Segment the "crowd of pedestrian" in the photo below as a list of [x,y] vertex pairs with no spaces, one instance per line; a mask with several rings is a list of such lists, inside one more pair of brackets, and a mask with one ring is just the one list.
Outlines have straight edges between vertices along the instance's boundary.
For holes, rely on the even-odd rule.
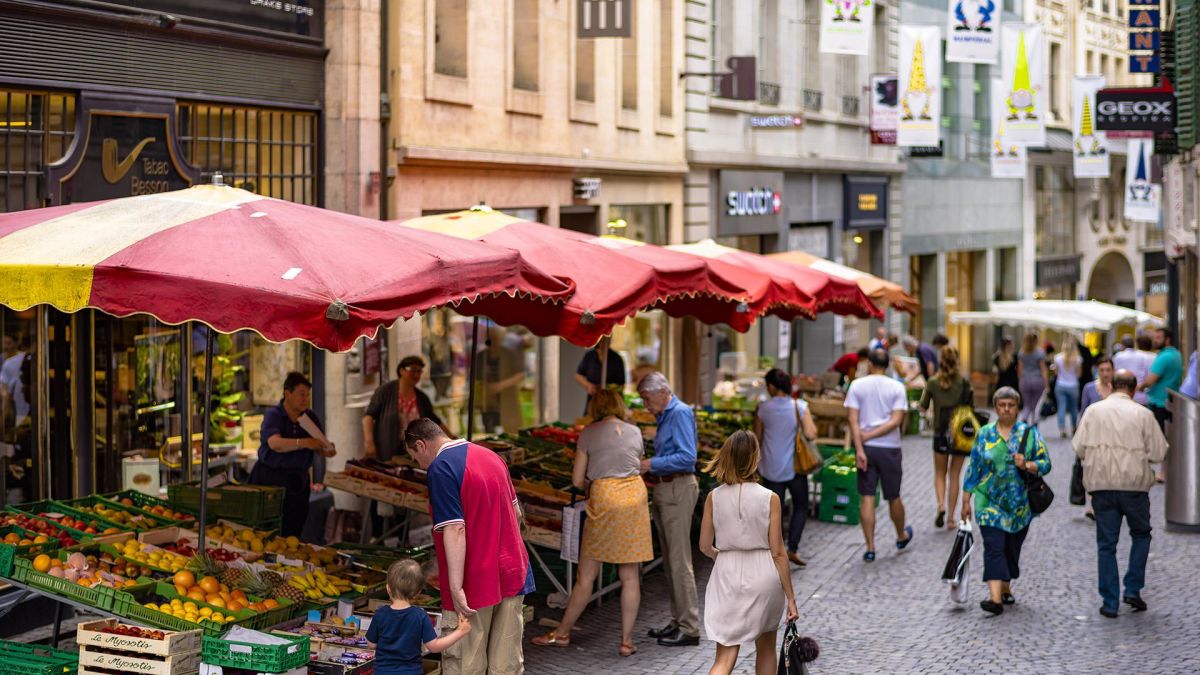
[[[1021,551],[1037,514],[1030,487],[1053,468],[1039,422],[1056,409],[1060,436],[1072,436],[1081,485],[1091,499],[1088,513],[1096,522],[1098,585],[1103,617],[1116,617],[1121,602],[1140,612],[1148,608],[1142,596],[1151,535],[1148,492],[1166,455],[1167,390],[1196,391],[1196,354],[1185,367],[1168,329],[1121,342],[1111,359],[1070,338],[1057,350],[1027,332],[1017,352],[1013,338],[1004,337],[992,358],[993,420],[964,432],[960,410],[973,411],[975,394],[956,347],[940,334],[929,345],[909,336],[899,340],[881,329],[867,347],[839,358],[832,368],[842,382],[850,443],[854,450],[865,563],[876,561],[876,495],[885,498],[898,552],[915,539],[901,496],[902,473],[901,428],[910,409],[906,384],[922,388],[918,407],[931,416],[937,530],[973,521],[982,541],[983,577],[989,592],[979,607],[995,616],[1017,602],[1012,583],[1021,576]],[[763,377],[768,396],[755,410],[753,430],[733,433],[703,469],[719,483],[704,499],[698,550],[714,560],[701,617],[693,565],[692,524],[698,498],[696,419],[660,372],[640,373],[635,387],[656,422],[653,457],[645,457],[642,430],[629,423],[623,397],[598,383],[601,365],[615,363],[605,344],[579,376],[587,384],[589,424],[580,432],[571,481],[588,498],[577,579],[560,622],[531,643],[540,647],[568,647],[603,564],[616,565],[621,583],[621,629],[616,651],[624,658],[636,654],[633,633],[641,602],[640,566],[653,558],[651,523],[657,532],[670,602],[671,622],[647,632],[663,647],[698,646],[701,629],[717,644],[711,673],[731,673],[742,645],[754,644],[759,675],[776,672],[776,641],[781,622],[798,618],[789,567],[805,568],[800,549],[809,507],[808,477],[796,459],[818,431],[805,399],[794,395],[791,375],[775,368]],[[381,386],[363,418],[369,455],[386,458],[403,448],[427,473],[444,615],[440,637],[409,617],[419,571],[398,562],[387,578],[392,603],[370,637],[396,663],[410,664],[422,648],[442,652],[444,673],[523,673],[521,603],[534,588],[532,566],[521,539],[522,512],[504,461],[485,447],[452,438],[416,387],[425,362],[413,356],[401,361],[397,380]],[[290,471],[275,455],[311,464],[313,454],[332,454],[332,444],[309,437],[303,416],[320,425],[307,407],[312,385],[298,377],[287,381],[275,424],[264,425],[261,479],[286,482]],[[1123,582],[1119,577],[1115,547],[1123,519],[1133,541]],[[915,373],[900,366],[905,357],[916,361]]]

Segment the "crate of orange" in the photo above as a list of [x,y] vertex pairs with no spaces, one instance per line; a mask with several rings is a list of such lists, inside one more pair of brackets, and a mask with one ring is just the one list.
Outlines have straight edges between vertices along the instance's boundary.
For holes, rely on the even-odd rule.
[[180,599],[201,603],[232,613],[240,619],[237,623],[248,628],[257,629],[265,628],[287,620],[295,608],[294,604],[288,599],[261,598],[247,593],[239,588],[231,588],[213,576],[197,577],[192,570],[181,570],[175,574],[171,580],[176,594]]
[[39,554],[52,554],[59,548],[59,540],[43,534],[38,534],[12,525],[0,527],[0,572],[0,576],[12,577],[15,556],[35,556]]
[[15,558],[12,578],[19,582],[60,597],[107,611],[112,611],[117,585],[126,588],[137,584],[139,580],[117,577],[78,567],[72,560],[65,562],[57,558],[52,558],[47,554],[39,554],[32,559],[23,557]]

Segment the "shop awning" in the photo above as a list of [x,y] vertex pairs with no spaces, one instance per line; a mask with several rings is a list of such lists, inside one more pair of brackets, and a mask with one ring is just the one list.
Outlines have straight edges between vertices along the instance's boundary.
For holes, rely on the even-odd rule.
[[1164,325],[1163,319],[1147,313],[1097,301],[1037,300],[997,301],[990,303],[988,311],[952,312],[949,316],[949,323],[988,326],[1011,326],[1071,331],[1107,332],[1119,325],[1126,324],[1142,327],[1155,327]]
[[659,307],[674,316],[693,316],[710,323],[727,323],[744,332],[758,315],[752,310],[769,283],[764,278],[719,265],[712,266],[670,250],[619,237],[602,237],[546,226],[485,208],[404,220],[403,226],[476,240],[517,250],[545,271],[574,281],[576,292],[568,301],[551,309],[536,308],[517,316],[504,317],[502,321],[522,325],[540,336],[558,335],[577,345],[590,346],[636,312]]
[[780,292],[812,299],[811,307],[796,311],[793,305],[781,305],[769,310],[771,314],[787,319],[803,316],[812,317],[817,312],[829,312],[866,318],[879,317],[883,314],[855,282],[835,277],[827,273],[802,265],[797,265],[777,259],[721,245],[709,238],[698,243],[671,246],[672,249],[733,264],[768,274],[775,279]]
[[227,333],[249,329],[276,343],[297,338],[336,352],[348,349],[361,337],[374,335],[379,327],[433,307],[453,304],[465,313],[504,315],[523,305],[551,306],[562,303],[573,291],[573,284],[540,271],[513,250],[392,227],[378,221],[261,196],[228,186],[204,185],[173,192],[33,210],[0,215],[0,304],[19,310],[44,303],[69,313],[90,307],[119,317],[143,312],[171,325],[195,320]]
[[770,254],[768,257],[799,265],[803,265],[837,278],[855,282],[875,302],[915,315],[919,308],[919,303],[898,284],[844,265],[821,258],[802,251],[788,251],[780,253]]

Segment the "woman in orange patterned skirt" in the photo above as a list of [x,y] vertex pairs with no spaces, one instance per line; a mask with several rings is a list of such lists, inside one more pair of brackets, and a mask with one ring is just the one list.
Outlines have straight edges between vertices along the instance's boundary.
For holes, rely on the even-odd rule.
[[580,433],[574,465],[574,485],[588,492],[587,518],[584,523],[578,576],[562,620],[557,629],[533,639],[535,645],[565,647],[570,644],[571,630],[587,604],[602,563],[617,564],[621,585],[622,633],[619,654],[629,656],[638,651],[632,643],[632,631],[640,604],[640,563],[652,560],[653,556],[647,490],[638,470],[644,451],[642,435],[637,427],[624,421],[625,409],[621,396],[612,390],[600,390],[590,399],[589,412],[594,421]]

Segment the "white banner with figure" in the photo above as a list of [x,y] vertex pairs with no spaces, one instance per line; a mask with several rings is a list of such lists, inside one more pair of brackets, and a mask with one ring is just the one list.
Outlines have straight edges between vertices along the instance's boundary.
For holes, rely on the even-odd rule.
[[999,58],[999,44],[1001,17],[1001,9],[996,0],[948,0],[948,7],[946,42],[946,62],[991,64],[996,64]]
[[1070,113],[1072,117],[1074,167],[1074,177],[1108,178],[1110,173],[1109,147],[1106,133],[1095,129],[1094,118],[1097,91],[1105,86],[1106,81],[1103,76],[1085,76],[1072,78]]
[[1162,186],[1152,183],[1152,162],[1154,151],[1154,140],[1150,138],[1132,138],[1127,140],[1127,155],[1124,208],[1124,217],[1133,221],[1155,222],[1159,220]]
[[1045,146],[1046,130],[1045,122],[1048,111],[1048,88],[1046,82],[1046,61],[1043,35],[1041,26],[1032,24],[1007,24],[1002,27],[1002,59],[1001,68],[1006,104],[1005,117],[1007,134],[1011,141],[1035,147]]
[[1024,178],[1026,174],[1027,151],[1025,146],[1013,142],[1007,132],[1006,110],[1007,106],[1005,93],[1001,79],[992,79],[991,84],[991,121],[992,121],[990,158],[991,174],[993,178]]
[[822,53],[868,56],[873,36],[874,12],[872,0],[823,0],[820,25],[819,48]]
[[899,90],[900,114],[897,131],[897,146],[938,146],[939,140],[941,109],[941,43],[940,26],[911,26],[901,25],[900,30],[900,67]]

